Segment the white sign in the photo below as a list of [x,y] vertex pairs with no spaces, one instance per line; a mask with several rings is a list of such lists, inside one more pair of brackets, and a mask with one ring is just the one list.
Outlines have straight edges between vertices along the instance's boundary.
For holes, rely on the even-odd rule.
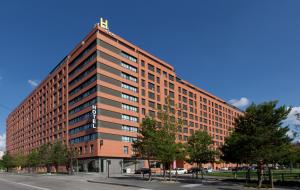
[[92,128],[96,128],[97,122],[97,109],[96,105],[92,105]]
[[108,24],[108,20],[106,19],[100,18],[100,27],[105,28],[103,29],[109,30]]

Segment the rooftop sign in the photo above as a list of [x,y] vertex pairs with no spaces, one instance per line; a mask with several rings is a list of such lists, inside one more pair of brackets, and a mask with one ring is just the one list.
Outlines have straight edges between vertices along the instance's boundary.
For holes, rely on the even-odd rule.
[[106,19],[100,18],[100,27],[105,28],[103,29],[109,30],[108,24],[108,20]]

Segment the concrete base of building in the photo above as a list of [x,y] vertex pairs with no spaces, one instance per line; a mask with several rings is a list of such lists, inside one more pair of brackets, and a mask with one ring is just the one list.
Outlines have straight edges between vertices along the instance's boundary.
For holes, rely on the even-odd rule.
[[138,169],[144,167],[144,160],[133,159],[123,158],[118,158],[98,157],[92,157],[94,158],[89,158],[79,159],[76,163],[74,167],[74,170],[80,172],[97,172],[103,174],[107,174],[109,173],[111,175],[127,173],[133,173]]

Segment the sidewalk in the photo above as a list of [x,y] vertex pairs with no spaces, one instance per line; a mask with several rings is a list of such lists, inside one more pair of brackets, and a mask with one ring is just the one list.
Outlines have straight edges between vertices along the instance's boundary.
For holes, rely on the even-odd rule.
[[149,185],[153,186],[155,184],[161,185],[174,184],[208,184],[217,183],[221,181],[222,180],[216,179],[208,178],[201,180],[202,179],[184,178],[178,178],[176,182],[174,177],[173,176],[172,181],[169,181],[167,176],[166,181],[163,180],[163,177],[159,176],[154,176],[152,177],[152,181],[148,181],[148,174],[147,176],[146,174],[144,179],[139,175],[122,175],[118,176],[114,176],[109,178],[103,176],[93,177],[86,181],[93,183],[98,183],[116,185],[131,187],[143,188],[144,187]]
[[[152,189],[156,187],[170,187],[183,186],[189,184],[201,184],[202,188],[206,186],[211,188],[214,187],[231,187],[227,189],[235,188],[236,189],[257,189],[252,187],[245,187],[245,182],[237,182],[227,181],[226,178],[221,178],[207,177],[202,180],[200,179],[188,178],[184,177],[184,178],[180,177],[175,183],[175,176],[170,183],[166,177],[166,181],[163,181],[163,177],[159,176],[153,176],[152,181],[148,181],[148,175],[145,175],[144,179],[139,175],[120,175],[118,176],[114,176],[109,178],[102,176],[95,176],[88,179],[87,181],[93,183],[107,184],[123,186],[128,187],[143,188],[147,188]],[[300,188],[296,187],[292,187],[276,186],[275,189],[279,190],[296,189],[300,189]]]

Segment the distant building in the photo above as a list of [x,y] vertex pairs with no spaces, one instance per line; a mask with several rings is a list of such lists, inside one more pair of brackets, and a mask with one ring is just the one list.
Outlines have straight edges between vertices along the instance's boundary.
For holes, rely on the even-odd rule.
[[4,151],[0,151],[0,158],[1,160],[4,154]]
[[[171,97],[171,104],[179,107],[182,111],[178,112],[178,116],[183,118],[183,127],[178,129],[177,140],[183,142],[187,141],[189,136],[198,130],[207,131],[213,138],[215,148],[222,145],[233,127],[234,118],[243,113],[240,110],[228,104],[222,99],[191,84],[177,76],[172,66],[120,37],[110,32],[106,21],[101,20],[79,44],[67,55],[14,111],[10,113],[7,119],[7,139],[6,150],[12,153],[22,152],[28,153],[46,143],[52,143],[58,140],[76,147],[80,154],[79,171],[91,171],[106,172],[107,163],[111,163],[111,171],[120,173],[121,169],[133,167],[135,153],[131,146],[137,135],[138,129],[143,118],[148,115],[155,117],[158,109],[164,106],[167,97]],[[177,167],[183,167],[183,162],[178,162]],[[199,75],[203,72],[215,72],[199,70]],[[141,160],[138,167],[144,166]],[[40,60],[42,65],[44,60]]]

